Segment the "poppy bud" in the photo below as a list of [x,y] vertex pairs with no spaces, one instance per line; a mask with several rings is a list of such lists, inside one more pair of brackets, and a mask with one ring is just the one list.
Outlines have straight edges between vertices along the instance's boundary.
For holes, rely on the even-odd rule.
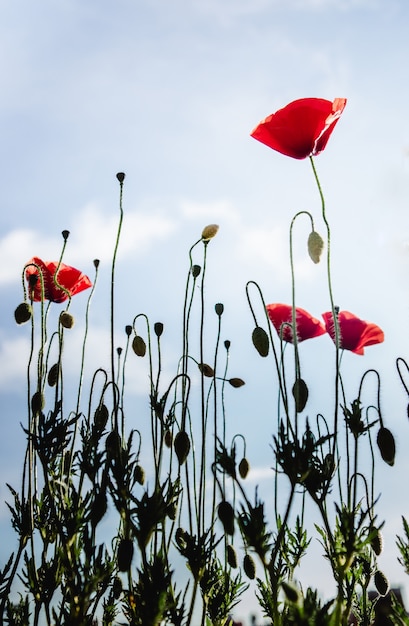
[[244,557],[243,562],[243,568],[246,574],[249,579],[254,580],[256,573],[256,566],[254,560],[250,554],[246,554]]
[[177,512],[177,505],[176,503],[172,503],[168,505],[166,512],[167,512],[167,516],[173,521],[175,521]]
[[248,460],[244,457],[243,457],[240,462],[238,467],[241,478],[244,479],[247,477],[250,467]]
[[261,327],[257,327],[253,330],[252,337],[252,341],[254,346],[260,355],[260,356],[264,357],[268,356],[269,350],[269,338],[265,330]]
[[213,368],[209,365],[205,363],[200,363],[199,362],[198,367],[202,374],[206,377],[212,377],[214,376],[214,372]]
[[375,555],[379,556],[381,554],[383,547],[383,537],[381,531],[375,527],[371,527],[370,529],[371,535],[373,532],[373,535],[370,542],[371,547],[375,554]]
[[187,535],[186,531],[180,527],[179,526],[176,530],[175,535],[175,540],[179,548],[183,549],[186,547],[187,543],[186,541]]
[[124,539],[124,538],[120,540],[118,547],[117,558],[118,570],[124,572],[128,571],[131,565],[132,560],[134,551],[133,543],[131,539]]
[[119,434],[116,430],[112,430],[107,436],[105,442],[105,449],[108,456],[115,459],[118,455],[121,447],[121,440]]
[[118,600],[123,590],[122,582],[119,576],[116,576],[113,582],[112,587],[112,592],[114,599]]
[[202,268],[198,265],[193,265],[191,269],[191,272],[194,278],[196,278],[200,275],[201,269]]
[[164,327],[162,322],[156,322],[154,325],[154,331],[157,337],[159,337],[162,335]]
[[378,592],[381,596],[385,596],[388,592],[389,588],[389,582],[387,578],[384,573],[379,570],[377,570],[374,575],[374,583],[376,588]]
[[15,310],[14,314],[16,322],[19,324],[21,324],[25,323],[30,320],[32,314],[32,310],[30,305],[28,303],[24,302],[20,304],[19,304]]
[[308,388],[304,380],[298,377],[293,385],[292,392],[295,402],[296,410],[298,414],[303,411],[307,402],[308,398]]
[[216,224],[210,224],[205,227],[202,232],[202,241],[207,242],[214,237],[217,233],[220,227]]
[[245,383],[242,379],[238,378],[232,378],[227,381],[235,388],[238,388],[244,385],[245,385]]
[[165,432],[164,437],[164,442],[167,447],[170,448],[173,440],[172,433],[168,428]]
[[174,441],[174,449],[180,465],[181,465],[185,462],[190,450],[190,440],[188,434],[184,431],[179,431],[176,435]]
[[116,174],[117,179],[120,183],[124,183],[123,182],[125,178],[125,173],[121,172],[120,172]]
[[308,250],[310,257],[315,264],[319,263],[320,259],[324,246],[324,242],[321,236],[317,232],[313,230],[310,234],[308,238]]
[[224,500],[218,506],[218,516],[223,525],[225,533],[230,535],[234,535],[234,510],[230,503]]
[[145,481],[145,472],[142,466],[138,464],[137,464],[134,469],[134,480],[141,485],[143,485]]
[[135,354],[140,357],[144,357],[146,353],[146,344],[142,337],[135,335],[135,336],[132,343],[132,347]]
[[41,412],[44,408],[45,404],[45,399],[43,394],[39,391],[38,391],[33,394],[33,395],[31,399],[31,406],[33,414],[36,415]]
[[60,315],[59,319],[60,323],[63,327],[67,329],[71,329],[73,327],[74,323],[74,319],[72,315],[66,311],[63,311]]
[[215,310],[216,314],[220,317],[223,314],[224,310],[224,305],[221,303],[217,303],[215,306]]
[[105,491],[99,491],[95,496],[93,502],[91,506],[90,519],[92,526],[95,528],[101,520],[105,514],[107,509],[107,497]]
[[97,429],[101,431],[104,429],[107,423],[109,415],[109,413],[108,409],[106,405],[102,403],[96,409],[94,415],[94,422]]
[[230,544],[228,544],[226,548],[227,561],[230,567],[234,569],[238,567],[237,554],[235,548]]
[[56,385],[58,379],[59,371],[59,367],[58,363],[54,363],[49,370],[47,378],[48,385],[52,387]]
[[383,460],[391,466],[395,465],[394,464],[396,447],[394,438],[390,430],[384,427],[381,427],[378,432],[377,439],[377,443]]
[[282,581],[281,585],[287,600],[288,601],[295,604],[299,602],[301,600],[301,596],[299,588],[293,583]]

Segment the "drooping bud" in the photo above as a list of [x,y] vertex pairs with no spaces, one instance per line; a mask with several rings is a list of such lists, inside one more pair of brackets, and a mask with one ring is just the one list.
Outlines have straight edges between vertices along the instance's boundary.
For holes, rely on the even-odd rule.
[[207,242],[214,237],[217,233],[220,227],[216,224],[211,224],[209,225],[208,225],[203,229],[201,237],[204,242]]
[[381,596],[385,596],[388,592],[389,588],[389,582],[387,578],[384,573],[379,570],[377,570],[374,575],[374,583],[376,588],[378,592]]
[[307,402],[308,398],[308,388],[304,380],[298,377],[293,385],[292,392],[295,402],[296,410],[298,414],[303,411]]
[[25,323],[30,320],[32,314],[32,310],[31,306],[27,303],[26,302],[22,302],[22,303],[18,305],[14,312],[15,320],[18,324],[22,324]]
[[59,319],[61,326],[62,326],[67,329],[71,329],[74,325],[74,318],[71,314],[66,311],[62,311],[60,315]]
[[377,443],[383,460],[391,466],[394,466],[396,448],[395,443],[394,437],[390,430],[384,427],[381,427],[378,432],[377,439]]
[[131,565],[134,551],[134,548],[132,540],[123,538],[119,542],[117,554],[117,560],[118,570],[122,572],[128,571]]
[[320,259],[324,246],[324,242],[321,236],[317,232],[313,230],[310,234],[308,238],[308,250],[310,257],[315,264],[319,263]]
[[230,378],[228,381],[231,386],[235,388],[238,388],[246,384],[245,383],[241,378],[234,377],[236,378]]
[[144,357],[146,353],[146,344],[143,338],[137,335],[135,335],[135,336],[132,343],[132,348],[135,354],[140,357]]
[[233,569],[237,568],[238,564],[237,555],[235,548],[231,544],[227,544],[226,551],[227,561],[230,567]]
[[135,481],[141,485],[143,485],[145,481],[145,472],[142,466],[138,464],[137,464],[134,469],[134,477]]
[[172,444],[173,440],[173,438],[171,430],[167,429],[165,432],[164,437],[164,442],[167,447],[170,448]]
[[224,530],[226,534],[230,535],[234,535],[234,510],[231,504],[227,501],[223,500],[223,501],[219,503],[217,511],[218,512],[218,516],[223,525]]
[[290,603],[297,604],[301,600],[301,596],[299,588],[292,582],[282,581],[281,585],[284,592],[286,598]]
[[95,528],[104,516],[107,510],[107,497],[106,493],[103,489],[102,491],[97,492],[95,496],[91,506],[90,517],[91,525]]
[[373,526],[370,529],[370,534],[371,532],[372,536],[370,543],[371,547],[375,554],[375,555],[379,556],[381,553],[383,549],[383,536],[380,530],[380,529],[377,528]]
[[45,399],[44,394],[39,391],[38,391],[33,394],[33,395],[31,399],[31,406],[33,414],[36,415],[40,413],[44,408],[45,404]]
[[264,329],[260,327],[256,327],[253,331],[252,336],[252,341],[254,346],[258,352],[262,357],[267,357],[269,353],[269,338],[267,333]]
[[249,463],[247,459],[248,458],[243,457],[240,462],[238,467],[239,473],[242,479],[244,479],[247,477],[250,467]]
[[214,372],[213,368],[209,365],[205,363],[200,363],[199,362],[198,367],[202,374],[206,377],[212,377],[214,376]]
[[109,412],[107,407],[105,404],[101,403],[96,409],[94,415],[94,421],[96,428],[100,431],[102,431],[105,427],[107,423],[109,416]]
[[48,385],[52,387],[55,386],[58,380],[59,370],[59,363],[54,363],[49,370],[47,378]]
[[247,576],[250,580],[254,580],[256,573],[256,566],[254,560],[250,554],[246,554],[244,557],[243,562],[243,568]]
[[179,431],[176,435],[174,441],[174,447],[176,455],[178,459],[179,464],[181,465],[185,462],[190,450],[190,446],[191,446],[189,437],[186,431]]

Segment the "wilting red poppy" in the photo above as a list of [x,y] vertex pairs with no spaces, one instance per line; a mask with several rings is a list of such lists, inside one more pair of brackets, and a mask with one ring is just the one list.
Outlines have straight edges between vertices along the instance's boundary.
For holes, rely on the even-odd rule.
[[[384,342],[384,334],[380,327],[373,323],[366,322],[347,311],[339,311],[337,314],[339,325],[339,348],[349,350],[357,354],[364,355],[364,347]],[[323,316],[327,332],[331,337],[335,344],[335,330],[332,312],[325,312]]]
[[[292,322],[292,306],[285,304],[275,303],[266,305],[267,314],[280,337],[287,342],[293,342],[293,334],[291,326]],[[302,308],[296,307],[296,322],[297,338],[299,342],[325,334],[325,329],[323,325],[319,320],[315,318]]]
[[[41,301],[43,298],[58,303],[64,302],[70,296],[72,296],[92,286],[90,279],[79,270],[62,263],[58,266],[58,262],[45,262],[37,257],[33,257],[28,263],[26,269],[26,278],[29,284],[29,296],[34,301]],[[58,268],[58,272],[56,279],[58,284],[65,289],[59,288],[54,281],[54,277]],[[42,295],[42,286],[39,271],[41,271],[43,282],[44,293]]]
[[328,100],[317,98],[304,98],[293,101],[283,108],[272,114],[259,123],[251,133],[251,136],[271,148],[287,156],[299,159],[317,155],[325,148],[329,138],[345,107],[347,100],[343,98],[337,98],[332,102]]

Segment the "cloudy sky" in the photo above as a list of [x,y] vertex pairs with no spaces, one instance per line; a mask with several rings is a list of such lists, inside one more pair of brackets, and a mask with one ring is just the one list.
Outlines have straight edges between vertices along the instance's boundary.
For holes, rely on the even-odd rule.
[[[21,399],[24,392],[27,331],[13,324],[13,310],[22,298],[20,277],[23,264],[34,255],[47,259],[59,258],[62,229],[71,231],[65,261],[92,275],[94,258],[101,259],[101,290],[106,286],[118,215],[118,171],[126,172],[124,201],[125,219],[118,269],[118,328],[122,328],[141,310],[168,324],[172,337],[180,333],[180,317],[188,250],[207,223],[218,223],[221,229],[209,248],[208,304],[225,303],[225,333],[232,342],[231,368],[247,382],[234,419],[249,439],[249,457],[255,455],[258,472],[269,467],[274,396],[265,366],[250,350],[252,323],[243,288],[248,280],[258,281],[268,302],[290,302],[288,227],[295,212],[310,209],[322,230],[319,199],[308,161],[296,161],[275,153],[248,136],[256,123],[291,100],[302,97],[348,97],[348,105],[326,149],[316,160],[332,230],[334,295],[340,307],[379,324],[385,330],[385,344],[368,349],[365,358],[345,354],[344,367],[352,374],[377,366],[385,380],[382,395],[385,421],[399,438],[396,467],[379,470],[380,512],[387,520],[385,534],[390,547],[382,562],[393,583],[406,583],[397,561],[393,535],[401,531],[400,515],[409,515],[406,448],[409,438],[405,397],[393,365],[397,356],[409,357],[407,322],[409,311],[408,271],[409,267],[409,127],[407,123],[409,84],[404,72],[409,60],[409,6],[405,0],[98,0],[0,1],[0,159],[0,319],[1,483],[18,480],[17,450],[21,450]],[[317,316],[329,309],[324,267],[312,265],[304,251],[309,225],[300,220],[294,238],[298,304]],[[327,336],[304,350],[316,381],[316,404],[328,392],[325,374],[333,352]],[[105,359],[106,300],[101,296],[95,311],[95,352]],[[0,524],[7,524],[5,508],[0,506]],[[358,379],[351,377],[351,394],[356,393]],[[254,436],[253,422],[258,419],[260,438]]]

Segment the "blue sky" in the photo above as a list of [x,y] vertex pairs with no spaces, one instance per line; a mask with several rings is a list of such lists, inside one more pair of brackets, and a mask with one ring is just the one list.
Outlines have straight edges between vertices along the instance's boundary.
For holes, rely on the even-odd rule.
[[[72,232],[65,260],[92,275],[92,260],[99,257],[108,270],[117,219],[117,171],[126,171],[124,231],[118,270],[119,328],[142,309],[178,331],[188,249],[207,223],[217,222],[221,228],[210,249],[208,303],[222,301],[226,308],[226,331],[233,344],[232,365],[247,382],[236,419],[245,433],[256,396],[263,398],[263,409],[257,409],[259,440],[249,428],[249,441],[262,468],[271,463],[269,445],[260,453],[260,442],[271,441],[271,423],[264,406],[275,406],[266,368],[251,352],[249,342],[252,325],[243,290],[247,280],[259,281],[267,301],[289,301],[288,226],[295,212],[309,209],[319,218],[319,201],[308,162],[286,159],[250,138],[250,130],[264,117],[297,97],[348,97],[348,105],[325,151],[315,160],[327,200],[332,231],[334,292],[340,306],[382,326],[386,344],[368,349],[365,359],[345,354],[344,364],[352,374],[372,366],[381,368],[387,382],[383,390],[385,420],[398,437],[398,458],[394,469],[382,468],[378,481],[390,550],[382,562],[393,583],[404,582],[404,574],[397,565],[393,537],[400,529],[400,515],[409,515],[409,504],[396,503],[396,494],[405,489],[409,461],[404,458],[408,433],[405,398],[394,370],[395,356],[409,356],[407,339],[409,247],[409,127],[407,123],[409,85],[404,72],[409,60],[409,7],[406,0],[121,0],[110,1],[52,0],[0,2],[0,204],[0,391],[2,402],[0,456],[2,483],[18,474],[14,451],[22,437],[16,412],[24,382],[24,352],[27,333],[13,324],[12,312],[21,299],[20,271],[33,254],[49,260],[58,257],[64,227]],[[318,316],[328,308],[324,267],[313,267],[304,253],[307,225],[301,222],[295,234],[298,304]],[[331,348],[322,337],[317,344],[304,348],[317,377],[317,401],[326,390],[319,371]],[[104,360],[104,302],[101,298],[95,312],[96,343]],[[5,510],[0,507],[0,523],[5,524]]]

